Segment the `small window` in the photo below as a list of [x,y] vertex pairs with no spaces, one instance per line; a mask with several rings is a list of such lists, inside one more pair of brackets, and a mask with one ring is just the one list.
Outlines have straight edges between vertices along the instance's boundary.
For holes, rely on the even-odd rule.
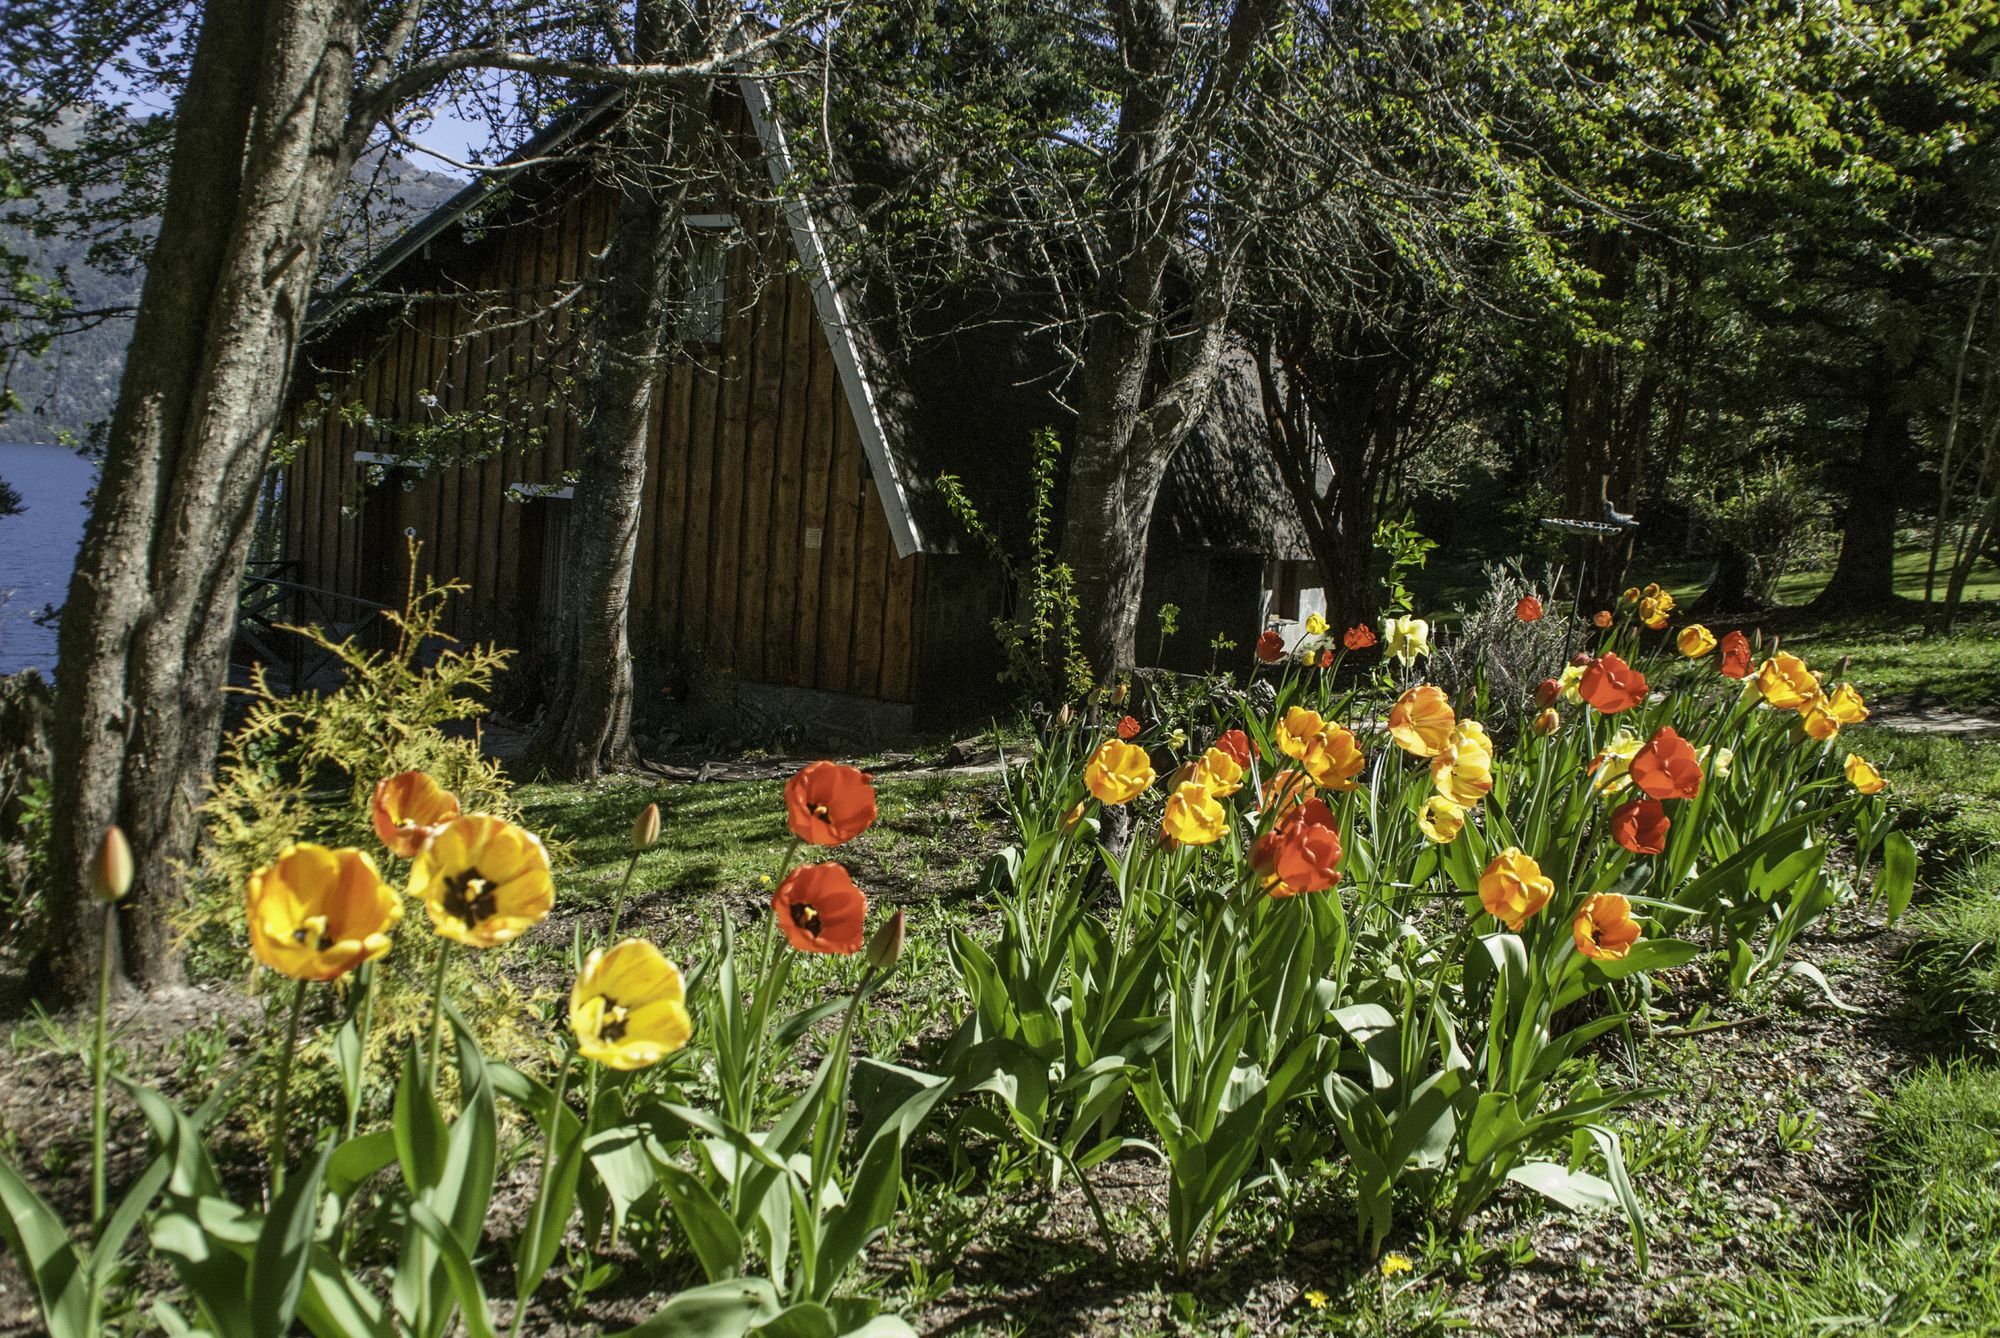
[[679,306],[679,337],[684,343],[717,344],[722,342],[727,291],[727,260],[726,233],[705,231],[694,234],[687,266],[687,280]]

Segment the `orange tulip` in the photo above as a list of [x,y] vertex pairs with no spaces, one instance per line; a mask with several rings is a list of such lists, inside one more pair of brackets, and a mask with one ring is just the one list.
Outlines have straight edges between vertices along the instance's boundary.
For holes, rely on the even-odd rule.
[[1334,818],[1324,802],[1309,798],[1288,812],[1274,828],[1252,846],[1252,868],[1264,876],[1270,895],[1284,897],[1330,889],[1339,882],[1338,866],[1344,854]]
[[1617,714],[1637,706],[1646,699],[1648,689],[1645,676],[1614,653],[1607,653],[1595,658],[1579,679],[1578,690],[1584,702],[1606,715]]
[[841,845],[864,832],[878,817],[872,778],[854,767],[826,761],[816,761],[803,768],[786,783],[785,796],[787,826],[796,837],[809,844],[826,847]]
[[1122,740],[1128,742],[1137,737],[1141,730],[1140,722],[1134,717],[1130,715],[1125,715],[1119,721],[1116,728],[1117,736]]
[[1364,624],[1358,624],[1347,629],[1343,635],[1343,644],[1348,651],[1361,651],[1377,645],[1377,637],[1373,629]]
[[1752,655],[1748,639],[1739,629],[1726,634],[1719,643],[1721,653],[1718,662],[1718,669],[1722,675],[1737,679],[1747,677],[1751,669]]
[[1544,615],[1544,607],[1539,598],[1529,595],[1518,600],[1514,610],[1517,620],[1526,623],[1538,622]]
[[389,853],[400,858],[410,859],[461,813],[457,796],[445,790],[426,772],[411,770],[381,779],[373,790],[371,816],[375,834]]
[[1457,723],[1455,714],[1444,692],[1434,685],[1422,684],[1407,690],[1392,707],[1388,717],[1388,729],[1395,742],[1406,751],[1424,758],[1435,757],[1444,747]]
[[1641,936],[1640,927],[1631,919],[1629,901],[1622,894],[1607,892],[1591,895],[1579,908],[1573,920],[1573,936],[1578,951],[1590,958],[1600,960],[1616,960],[1624,958]]
[[841,864],[828,862],[802,865],[787,875],[775,892],[771,904],[779,926],[792,946],[802,952],[847,955],[863,949],[867,899]]
[[1220,735],[1213,746],[1231,756],[1240,768],[1248,769],[1251,762],[1251,746],[1245,731],[1239,728],[1233,728]]
[[1629,768],[1629,774],[1633,784],[1646,794],[1656,799],[1689,799],[1699,794],[1703,778],[1700,761],[1693,746],[1670,727],[1663,727],[1633,755]]
[[1663,853],[1671,824],[1660,801],[1651,798],[1628,801],[1613,812],[1610,822],[1610,829],[1615,842],[1627,850],[1641,855],[1657,855]]
[[1600,610],[1593,616],[1592,623],[1599,630],[1608,629],[1612,624],[1613,616],[1609,610]]
[[1261,634],[1255,646],[1256,657],[1264,663],[1271,664],[1279,662],[1285,656],[1282,636],[1274,629],[1268,629]]

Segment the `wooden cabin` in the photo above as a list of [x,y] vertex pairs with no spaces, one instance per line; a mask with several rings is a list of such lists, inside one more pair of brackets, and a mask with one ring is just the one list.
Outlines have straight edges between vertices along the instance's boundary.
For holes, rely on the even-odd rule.
[[[1011,590],[935,499],[937,474],[960,473],[979,504],[1019,510],[1034,431],[1069,421],[1028,340],[996,322],[957,338],[905,341],[869,317],[865,282],[830,282],[820,222],[800,203],[735,185],[722,173],[712,199],[689,217],[689,289],[664,336],[675,345],[656,394],[634,584],[632,639],[641,682],[680,696],[691,678],[722,678],[748,692],[790,692],[800,715],[818,720],[858,706],[871,733],[971,718],[1004,699],[991,620],[1010,611]],[[529,664],[546,651],[567,558],[567,519],[579,441],[572,392],[591,275],[607,241],[615,199],[578,153],[570,163],[469,186],[363,267],[314,316],[286,416],[290,453],[274,488],[284,556],[295,581],[387,605],[401,602],[407,536],[420,540],[421,575],[464,582],[450,631],[519,648]],[[1207,424],[1165,490],[1154,532],[1147,603],[1176,602],[1183,617],[1167,658],[1206,668],[1216,631],[1248,648],[1274,601],[1267,574],[1308,554],[1261,442],[1249,430]],[[722,85],[710,108],[732,151],[777,183],[788,169],[785,141],[758,83]],[[554,163],[617,115],[610,97],[523,146],[519,158]],[[1257,519],[1217,513],[1248,497]]]

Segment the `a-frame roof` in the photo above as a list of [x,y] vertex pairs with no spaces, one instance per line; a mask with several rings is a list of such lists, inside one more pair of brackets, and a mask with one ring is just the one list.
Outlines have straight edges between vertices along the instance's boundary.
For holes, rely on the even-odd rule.
[[[761,78],[742,76],[735,80],[782,204],[794,253],[810,286],[815,306],[884,510],[887,526],[899,558],[924,550],[924,537],[911,510],[908,487],[886,437],[874,387],[857,351],[855,331],[838,285],[832,280],[818,222],[808,204],[784,188],[793,168],[783,130],[772,112],[770,99]],[[422,255],[427,245],[470,214],[505,184],[511,164],[529,164],[601,131],[613,119],[624,95],[613,89],[584,104],[528,139],[494,170],[485,173],[415,223],[361,265],[315,308],[308,322],[313,329],[329,329],[343,321],[359,301],[405,263]]]

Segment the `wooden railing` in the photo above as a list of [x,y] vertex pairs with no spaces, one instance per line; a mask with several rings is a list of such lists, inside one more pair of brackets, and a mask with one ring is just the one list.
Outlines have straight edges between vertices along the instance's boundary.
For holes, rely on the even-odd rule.
[[261,662],[269,673],[281,675],[293,692],[310,686],[338,658],[290,628],[313,625],[337,639],[357,636],[372,649],[386,648],[396,629],[383,615],[390,606],[295,581],[300,566],[292,560],[252,563],[245,577],[239,600],[233,661],[244,666]]

